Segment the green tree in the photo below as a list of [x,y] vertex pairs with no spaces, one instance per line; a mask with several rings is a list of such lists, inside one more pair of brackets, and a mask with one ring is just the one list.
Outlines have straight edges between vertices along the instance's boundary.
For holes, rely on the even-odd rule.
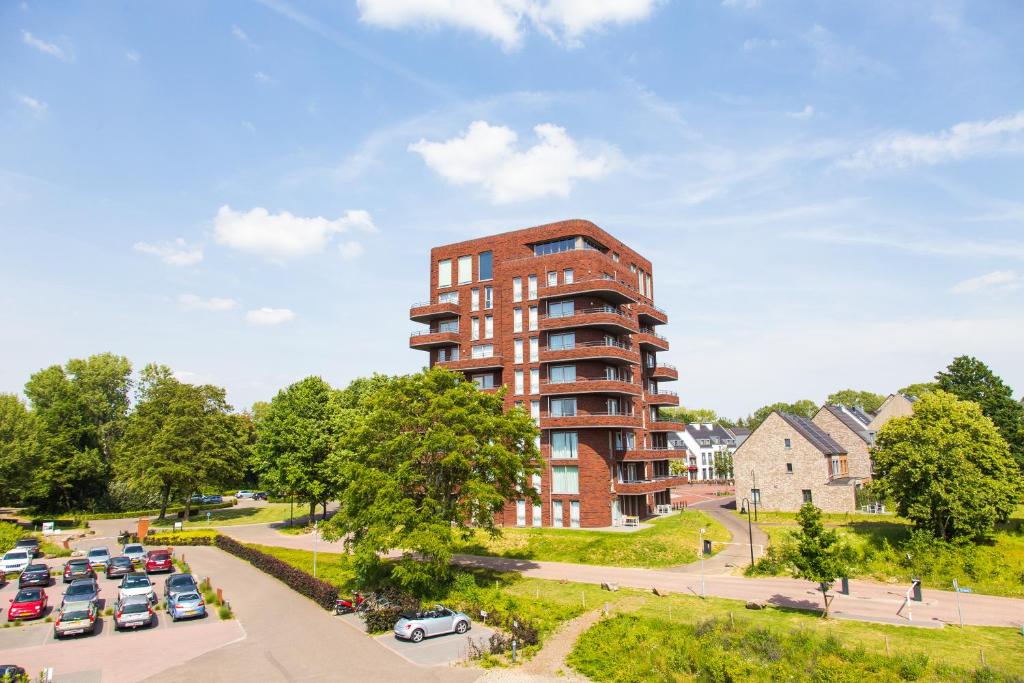
[[838,534],[835,530],[826,531],[821,520],[821,511],[811,503],[805,503],[796,516],[801,530],[793,535],[795,543],[790,559],[796,569],[795,576],[817,583],[823,596],[824,608],[823,616],[828,617],[831,600],[828,593],[836,579],[850,574],[847,559],[850,551],[840,540]]
[[436,367],[410,376],[392,378],[365,397],[351,427],[342,436],[335,462],[344,483],[339,512],[325,525],[324,538],[344,538],[353,554],[353,563],[364,582],[379,575],[382,555],[396,549],[404,552],[391,571],[396,582],[407,587],[432,587],[450,578],[449,564],[456,541],[468,539],[474,528],[496,534],[495,514],[512,499],[537,499],[530,477],[538,471],[539,456],[534,441],[538,431],[529,415],[520,408],[504,412],[502,395],[482,392],[459,374]]
[[772,412],[777,411],[790,413],[809,418],[813,417],[818,410],[818,405],[813,401],[807,399],[803,399],[792,403],[779,402],[764,406],[760,408],[746,418],[738,421],[738,426],[743,426],[753,430],[757,428]]
[[991,420],[984,415],[977,403],[958,399],[955,395],[940,390],[926,394],[915,403],[913,415],[892,419],[878,433],[873,455],[877,475],[873,488],[879,493],[896,501],[898,513],[944,541],[959,537],[982,537],[991,533],[996,522],[1007,519],[1022,497],[1020,472],[1010,454],[1006,443]]
[[131,365],[127,358],[105,353],[82,359],[72,359],[63,367],[55,365],[35,373],[26,384],[25,391],[38,422],[40,439],[39,460],[35,469],[28,497],[34,504],[51,509],[95,508],[101,502],[109,477],[112,452],[127,420],[131,382]]
[[333,396],[336,392],[321,378],[310,376],[280,391],[272,400],[269,407],[256,426],[256,442],[253,450],[255,463],[265,483],[280,492],[292,494],[309,505],[309,517],[313,518],[317,504],[327,502],[337,495],[336,476],[326,463],[339,437]]
[[984,415],[990,418],[1008,444],[1011,452],[1020,467],[1024,470],[1024,406],[1013,398],[1013,391],[980,360],[967,356],[961,356],[954,359],[945,371],[940,371],[936,376],[938,388],[953,394],[965,401],[973,401],[979,405]]
[[705,408],[688,408],[680,406],[676,408],[667,408],[663,409],[664,413],[671,416],[677,420],[689,424],[707,423],[718,424],[728,427],[734,425],[731,421],[719,415],[713,409]]
[[733,455],[727,451],[718,451],[714,453],[713,461],[715,477],[721,479],[733,479]]
[[38,432],[35,417],[20,398],[11,394],[0,394],[0,505],[12,505],[22,502],[22,497],[30,482],[39,451]]
[[[168,503],[173,495],[180,495],[187,504],[192,495],[204,487],[229,485],[239,478],[244,465],[248,422],[241,416],[233,414],[223,389],[209,385],[197,386],[180,382],[156,366],[147,366],[143,373],[148,388],[128,420],[125,433],[119,444],[115,467],[118,478],[138,490],[158,491],[161,499],[161,518],[165,517]],[[185,520],[189,520],[190,506],[186,505]]]
[[837,405],[854,406],[871,413],[877,411],[887,397],[883,395],[863,390],[845,389],[836,392],[828,396],[826,402],[830,404]]
[[939,388],[937,383],[933,382],[927,382],[925,383],[916,383],[908,385],[900,389],[899,393],[916,398],[920,398],[925,394],[929,392],[934,391]]

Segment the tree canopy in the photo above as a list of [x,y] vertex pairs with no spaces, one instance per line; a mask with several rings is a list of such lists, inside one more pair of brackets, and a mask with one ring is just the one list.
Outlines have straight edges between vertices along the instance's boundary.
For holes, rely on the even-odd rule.
[[38,434],[34,415],[20,398],[11,394],[0,394],[0,505],[17,504],[30,484],[36,454],[38,450]]
[[738,421],[738,426],[746,427],[752,430],[757,428],[774,411],[786,412],[809,418],[813,417],[819,408],[817,403],[808,399],[803,399],[792,403],[779,402],[764,406],[760,408],[746,418]]
[[840,540],[837,531],[833,530],[826,531],[821,520],[821,511],[811,503],[805,503],[798,512],[797,517],[800,529],[794,536],[796,543],[790,559],[796,570],[794,576],[818,583],[823,596],[824,606],[824,616],[828,616],[830,603],[828,592],[836,579],[848,575],[849,569],[847,561],[848,551],[846,547]]
[[844,389],[827,396],[826,402],[830,404],[850,406],[857,407],[867,412],[872,413],[878,410],[887,397],[887,396],[864,390]]
[[344,483],[340,496],[340,511],[324,526],[324,538],[345,538],[357,570],[364,580],[372,579],[381,568],[381,556],[396,549],[404,552],[391,571],[395,580],[407,587],[429,585],[449,577],[449,564],[456,540],[468,538],[474,527],[486,532],[496,531],[495,516],[509,499],[537,497],[530,479],[538,471],[539,455],[535,445],[536,427],[527,413],[519,408],[505,412],[501,394],[482,392],[459,374],[436,367],[414,375],[379,380],[379,386],[364,396],[334,455],[334,465]]
[[715,410],[708,408],[689,408],[680,406],[676,408],[666,408],[662,409],[665,414],[671,416],[675,419],[688,424],[708,423],[717,424],[727,427],[734,426],[734,422],[718,414]]
[[898,393],[913,397],[918,398],[929,392],[934,391],[939,388],[937,383],[933,382],[925,382],[923,383],[914,383],[901,388]]
[[985,416],[977,403],[961,400],[955,395],[939,390],[924,395],[915,403],[913,415],[892,419],[878,433],[873,455],[877,476],[874,484],[882,494],[890,496],[897,502],[898,513],[941,539],[982,537],[991,533],[996,522],[1007,519],[1022,497],[1021,474],[1005,442],[991,420]]

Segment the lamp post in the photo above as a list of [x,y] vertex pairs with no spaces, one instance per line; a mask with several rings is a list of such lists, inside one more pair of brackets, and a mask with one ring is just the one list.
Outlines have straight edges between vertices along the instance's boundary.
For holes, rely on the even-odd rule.
[[313,577],[316,578],[317,574],[317,551],[316,544],[318,532],[318,522],[314,520],[313,531]]
[[754,516],[754,521],[758,521],[758,505],[760,494],[756,481],[756,473],[752,468],[751,472],[753,484],[752,496],[753,500]]
[[703,537],[706,532],[706,528],[701,527],[699,531],[700,541],[700,556],[701,578],[701,597],[703,600],[706,596],[705,590],[704,567],[704,546]]
[[751,565],[755,563],[754,557],[752,541],[752,526],[749,513],[750,503],[747,498],[743,498],[743,502],[744,506],[747,510],[748,528],[748,536],[750,549]]

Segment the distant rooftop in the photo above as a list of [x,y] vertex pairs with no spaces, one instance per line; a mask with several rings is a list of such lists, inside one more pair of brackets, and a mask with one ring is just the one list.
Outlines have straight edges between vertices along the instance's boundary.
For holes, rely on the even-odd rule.
[[846,454],[846,450],[809,419],[786,412],[776,411],[789,425],[825,455],[835,455]]
[[833,404],[828,404],[823,407],[848,427],[852,431],[868,444],[872,445],[874,441],[874,434],[866,428],[871,419],[867,414],[857,408]]

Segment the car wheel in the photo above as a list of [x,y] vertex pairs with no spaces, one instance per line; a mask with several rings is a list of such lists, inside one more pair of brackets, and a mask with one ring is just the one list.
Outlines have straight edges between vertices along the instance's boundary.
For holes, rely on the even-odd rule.
[[455,631],[458,634],[465,634],[468,630],[468,625],[465,621],[461,621],[456,624]]
[[425,635],[423,629],[415,629],[412,633],[410,638],[412,642],[417,643],[421,642]]

